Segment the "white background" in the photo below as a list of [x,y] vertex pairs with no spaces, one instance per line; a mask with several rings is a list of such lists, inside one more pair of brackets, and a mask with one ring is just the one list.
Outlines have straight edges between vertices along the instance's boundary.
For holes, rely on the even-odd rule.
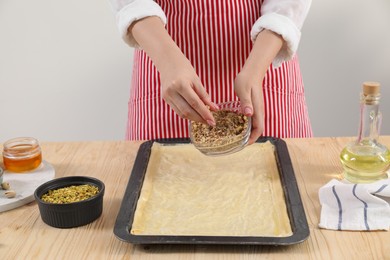
[[[107,0],[69,0],[65,1],[53,0],[0,0],[0,142],[19,136],[32,136],[44,141],[115,140],[124,140],[127,112],[127,104],[131,77],[132,49],[123,43],[116,28],[114,15]],[[314,1],[304,27],[299,52],[302,72],[306,89],[307,102],[315,136],[354,136],[357,132],[359,112],[359,96],[362,82],[368,80],[382,82],[382,97],[381,108],[383,115],[382,134],[390,135],[390,0],[350,0],[338,1],[334,0]]]

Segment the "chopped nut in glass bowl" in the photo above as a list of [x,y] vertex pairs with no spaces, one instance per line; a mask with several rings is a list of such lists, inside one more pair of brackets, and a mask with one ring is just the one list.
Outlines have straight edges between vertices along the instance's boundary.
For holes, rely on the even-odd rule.
[[216,111],[212,111],[216,124],[214,127],[200,122],[190,121],[189,128],[189,133],[191,141],[196,148],[201,152],[206,155],[212,156],[229,154],[243,149],[247,143],[251,132],[251,118],[240,113],[240,104],[238,100],[234,102],[231,102],[218,104],[220,110]]

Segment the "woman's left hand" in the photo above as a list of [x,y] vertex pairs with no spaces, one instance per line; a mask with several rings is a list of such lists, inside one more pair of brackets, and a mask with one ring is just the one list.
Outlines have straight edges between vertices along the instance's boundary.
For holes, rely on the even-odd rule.
[[262,134],[264,129],[264,104],[262,88],[262,81],[263,77],[260,78],[257,73],[250,73],[244,70],[242,70],[237,76],[234,83],[235,91],[240,100],[242,111],[243,114],[247,116],[252,117],[252,130],[249,139],[248,143],[251,144],[255,142]]
[[262,134],[264,130],[264,104],[262,83],[266,72],[273,60],[282,47],[283,43],[282,37],[269,30],[262,30],[258,35],[251,51],[241,71],[236,77],[234,85],[236,93],[240,100],[243,113],[247,116],[252,116],[252,131],[248,143],[251,144],[255,142]]

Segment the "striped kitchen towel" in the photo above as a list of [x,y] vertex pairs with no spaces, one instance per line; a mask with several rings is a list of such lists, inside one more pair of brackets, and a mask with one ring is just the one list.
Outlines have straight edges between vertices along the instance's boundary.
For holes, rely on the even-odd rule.
[[389,230],[390,226],[390,179],[387,179],[368,184],[358,184],[344,183],[337,180],[332,180],[319,189],[319,196],[321,207],[321,214],[319,227],[327,229],[338,230]]

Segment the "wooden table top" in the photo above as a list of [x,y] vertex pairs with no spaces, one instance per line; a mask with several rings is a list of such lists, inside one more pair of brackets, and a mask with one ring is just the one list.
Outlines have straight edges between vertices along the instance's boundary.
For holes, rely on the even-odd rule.
[[[104,182],[106,187],[102,216],[92,223],[78,228],[60,229],[48,226],[41,220],[37,204],[33,202],[19,208],[0,213],[0,259],[264,259],[390,259],[390,233],[385,231],[363,232],[335,231],[320,229],[318,225],[320,216],[320,205],[318,195],[319,188],[334,178],[341,178],[342,167],[339,158],[339,153],[351,138],[310,138],[308,139],[285,139],[289,150],[310,230],[310,237],[302,243],[290,246],[224,246],[184,245],[156,245],[152,246],[134,245],[121,241],[114,236],[113,229],[139,146],[143,142],[117,141],[73,142],[58,142],[42,143],[43,158],[55,167],[57,177],[80,175],[96,177]],[[380,142],[390,147],[390,136],[381,136]]]

